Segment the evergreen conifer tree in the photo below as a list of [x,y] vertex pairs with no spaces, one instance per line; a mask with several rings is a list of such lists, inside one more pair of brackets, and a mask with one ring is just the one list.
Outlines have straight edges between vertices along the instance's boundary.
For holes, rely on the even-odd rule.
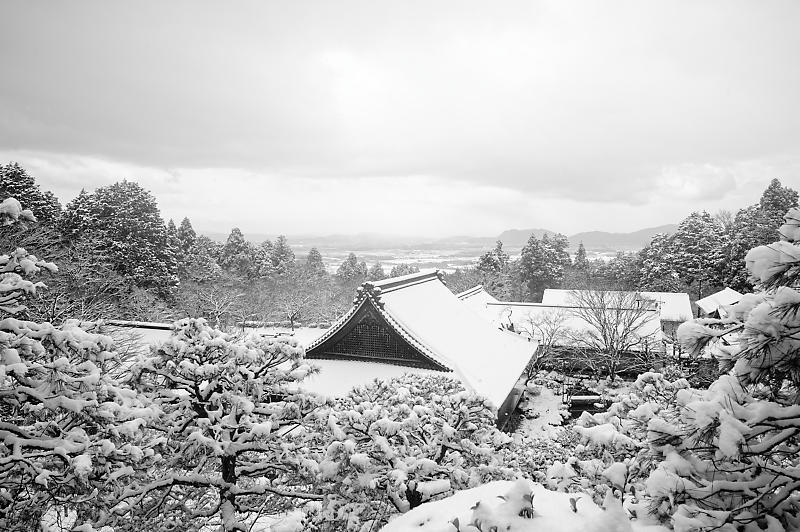
[[221,266],[237,276],[244,278],[251,278],[256,274],[257,270],[255,262],[255,250],[251,243],[247,241],[239,228],[233,228],[227,239],[225,244],[222,249],[222,255],[219,262]]
[[37,222],[49,225],[54,225],[61,214],[62,208],[57,198],[49,191],[42,192],[36,183],[34,177],[29,174],[17,163],[11,163],[4,165],[0,165],[0,201],[13,197],[31,211],[36,213]]
[[164,294],[177,284],[177,260],[168,240],[167,230],[154,197],[138,184],[130,181],[124,181],[100,188],[90,194],[83,191],[68,205],[62,221],[62,234],[71,239],[92,238],[96,240],[115,270],[141,288],[154,288]]
[[575,257],[573,261],[573,267],[577,270],[583,272],[588,271],[589,267],[589,262],[587,257],[585,248],[583,242],[580,242]]
[[380,262],[376,262],[373,266],[369,268],[367,276],[367,281],[379,281],[385,278],[386,276],[385,272]]
[[313,275],[324,275],[326,271],[322,256],[316,247],[312,247],[307,256],[305,267],[308,272]]
[[275,273],[280,274],[284,274],[293,268],[295,264],[295,255],[288,242],[287,238],[283,235],[279,235],[276,239],[271,251],[270,257]]

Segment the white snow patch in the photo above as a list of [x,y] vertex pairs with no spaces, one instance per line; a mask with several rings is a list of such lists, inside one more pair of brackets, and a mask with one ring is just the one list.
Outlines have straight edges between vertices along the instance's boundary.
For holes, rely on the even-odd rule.
[[[609,500],[605,510],[592,502],[589,497],[547,490],[544,486],[527,480],[512,481],[496,481],[472,489],[460,491],[445,499],[424,504],[390,522],[383,528],[382,532],[455,532],[453,521],[457,519],[461,530],[473,530],[467,526],[477,520],[481,522],[481,530],[491,530],[494,526],[498,530],[514,532],[668,532],[667,528],[643,522],[630,522],[618,500]],[[570,499],[580,497],[576,504],[576,512],[572,512]],[[532,505],[533,511],[528,513]]]

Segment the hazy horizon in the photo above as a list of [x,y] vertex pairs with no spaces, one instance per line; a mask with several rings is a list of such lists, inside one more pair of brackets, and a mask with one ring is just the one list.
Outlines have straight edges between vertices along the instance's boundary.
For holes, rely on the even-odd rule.
[[[479,239],[495,239],[504,231],[536,231],[545,230],[563,234],[568,237],[579,234],[597,232],[616,234],[627,234],[670,225],[678,225],[676,223],[671,223],[639,228],[628,231],[606,231],[591,229],[566,233],[547,227],[508,228],[495,234],[450,234],[442,236],[432,236],[421,234],[398,234],[370,232],[338,233],[334,232],[304,233],[294,233],[243,231],[244,236],[250,239],[265,237],[272,238],[283,235],[290,239],[295,238],[362,237],[375,237],[400,240],[432,240],[456,238],[461,237]],[[230,231],[211,229],[195,228],[197,233],[205,235],[223,236],[227,237]]]

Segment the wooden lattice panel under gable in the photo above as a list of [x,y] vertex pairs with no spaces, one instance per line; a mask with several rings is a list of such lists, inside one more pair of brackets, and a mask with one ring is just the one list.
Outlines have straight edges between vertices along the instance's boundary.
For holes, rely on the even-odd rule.
[[307,353],[307,358],[355,360],[362,360],[366,362],[378,362],[403,366],[449,371],[421,353],[388,324],[371,303],[367,303],[356,313],[340,331]]

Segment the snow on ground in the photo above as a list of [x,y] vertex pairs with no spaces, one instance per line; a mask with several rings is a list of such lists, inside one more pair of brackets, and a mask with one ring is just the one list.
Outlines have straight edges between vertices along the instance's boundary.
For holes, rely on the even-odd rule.
[[[390,379],[408,373],[441,375],[442,372],[377,363],[336,360],[309,360],[310,363],[320,368],[320,373],[308,377],[301,385],[303,389],[333,398],[345,396],[353,387],[368,384],[377,379]],[[147,354],[151,345],[161,344],[169,338],[172,330],[135,327],[107,327],[106,333],[115,338],[123,352],[129,355],[140,354]],[[298,327],[293,330],[285,328],[246,328],[244,332],[274,336],[290,336],[296,338],[301,345],[307,346],[327,330],[323,328]]]
[[321,394],[331,398],[342,397],[348,393],[353,387],[368,384],[377,379],[386,380],[408,373],[427,375],[455,375],[437,371],[384,364],[358,361],[334,360],[319,360],[315,359],[307,361],[320,369],[320,373],[307,377],[300,386],[308,391]]
[[252,328],[248,327],[244,329],[245,333],[250,333],[273,336],[290,336],[298,340],[301,345],[306,346],[310,344],[320,336],[326,332],[327,328],[301,327],[297,327],[293,330],[289,328],[275,327]]
[[516,433],[534,438],[555,438],[562,430],[564,406],[562,402],[561,394],[544,386],[539,386],[539,395],[534,395],[527,400],[524,406],[525,414]]
[[547,490],[543,485],[526,480],[492,482],[472,489],[457,492],[450,497],[437,501],[426,503],[391,521],[383,528],[382,532],[474,532],[492,530],[518,532],[668,532],[666,527],[643,521],[631,521],[619,501],[611,496],[607,498],[602,508],[593,503],[590,497]]

